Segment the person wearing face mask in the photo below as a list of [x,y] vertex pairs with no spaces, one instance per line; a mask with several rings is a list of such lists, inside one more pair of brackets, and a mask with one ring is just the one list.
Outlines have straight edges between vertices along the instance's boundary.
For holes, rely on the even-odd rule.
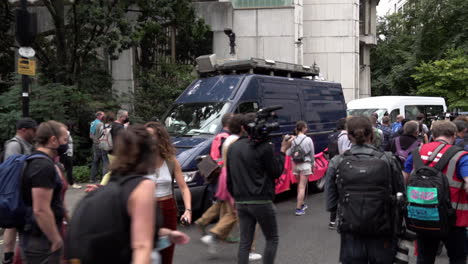
[[[25,154],[29,154],[33,151],[33,147],[32,143],[34,138],[37,126],[36,121],[30,118],[23,118],[18,120],[16,124],[16,135],[5,143],[5,149],[4,154],[1,158],[5,160],[14,155]],[[17,234],[16,229],[12,228],[10,229],[5,229],[4,236],[4,244],[3,249],[4,255],[2,263],[5,264],[13,263],[14,255],[15,243]]]
[[67,129],[65,125],[59,122],[51,120],[40,124],[36,132],[36,150],[31,154],[38,154],[43,155],[43,158],[36,158],[29,161],[26,165],[21,183],[21,189],[25,205],[30,209],[28,211],[26,224],[23,229],[19,231],[20,235],[20,244],[23,262],[30,264],[41,263],[58,264],[61,260],[63,243],[60,231],[65,212],[61,195],[62,187],[62,182],[55,166],[54,159],[66,153],[68,146],[67,142],[68,136]]

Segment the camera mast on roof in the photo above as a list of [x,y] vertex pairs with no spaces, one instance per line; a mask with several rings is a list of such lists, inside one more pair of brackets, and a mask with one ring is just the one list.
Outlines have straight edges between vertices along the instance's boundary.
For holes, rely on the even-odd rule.
[[262,74],[266,75],[299,78],[310,76],[312,78],[319,75],[319,69],[315,64],[312,66],[293,64],[292,63],[278,62],[273,60],[254,58],[239,60],[216,61],[216,57],[215,53],[210,55],[204,55],[196,58],[197,66],[197,71],[200,76],[204,77],[225,74],[244,74],[248,73],[253,74]]

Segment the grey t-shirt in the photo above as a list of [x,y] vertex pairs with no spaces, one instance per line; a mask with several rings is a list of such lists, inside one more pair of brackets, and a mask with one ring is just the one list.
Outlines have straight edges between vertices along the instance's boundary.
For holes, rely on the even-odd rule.
[[347,150],[351,148],[351,143],[347,135],[347,131],[346,130],[342,130],[338,136],[338,142],[337,140],[339,154],[342,154]]
[[290,156],[291,154],[292,149],[296,144],[300,144],[305,153],[309,153],[305,157],[305,162],[311,162],[313,165],[315,160],[314,157],[315,153],[314,146],[313,142],[311,138],[306,136],[307,135],[299,135],[294,139],[290,148],[286,151],[286,155]]
[[31,154],[33,149],[33,146],[28,142],[23,139],[19,136],[16,136],[6,142],[5,145],[4,159],[6,160],[9,157],[13,155],[24,154]]

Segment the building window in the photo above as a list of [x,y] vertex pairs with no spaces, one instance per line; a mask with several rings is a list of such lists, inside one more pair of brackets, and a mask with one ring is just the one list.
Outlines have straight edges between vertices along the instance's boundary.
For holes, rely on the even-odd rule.
[[277,7],[281,7],[292,6],[293,4],[293,0],[231,0],[232,3],[234,8],[262,8]]

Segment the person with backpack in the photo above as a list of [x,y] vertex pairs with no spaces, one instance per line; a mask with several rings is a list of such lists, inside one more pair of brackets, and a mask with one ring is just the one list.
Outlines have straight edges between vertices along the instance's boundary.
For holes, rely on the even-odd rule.
[[[4,147],[4,151],[1,160],[7,160],[10,156],[17,155],[27,155],[32,153],[33,149],[32,143],[34,139],[37,127],[36,121],[31,118],[26,117],[21,119],[16,122],[16,135],[5,143]],[[3,236],[4,243],[3,250],[4,254],[2,262],[4,264],[8,264],[13,263],[15,246],[16,242],[17,232],[15,228],[7,228],[4,232],[4,238]]]
[[414,150],[405,163],[404,172],[409,179],[408,184],[408,210],[406,222],[409,229],[417,233],[418,253],[417,264],[430,264],[435,263],[436,254],[440,241],[445,244],[450,263],[457,264],[465,264],[467,252],[465,248],[466,238],[466,227],[468,227],[468,152],[456,146],[452,145],[456,138],[457,127],[451,121],[434,121],[432,127],[432,133],[435,141],[424,145],[418,150]]
[[353,144],[350,150],[341,155],[335,157],[331,160],[327,171],[325,188],[326,194],[326,205],[328,211],[338,208],[337,228],[341,237],[340,255],[339,260],[342,264],[359,263],[367,263],[392,264],[396,251],[396,237],[400,230],[402,220],[395,202],[405,191],[401,170],[397,160],[389,153],[382,152],[372,145],[373,127],[368,117],[359,116],[350,118],[347,122],[348,135]]
[[315,152],[314,151],[314,145],[312,139],[306,135],[308,128],[307,123],[301,120],[296,123],[295,133],[297,136],[293,139],[291,147],[287,150],[286,155],[290,156],[294,164],[293,174],[295,175],[298,183],[297,192],[297,200],[295,212],[295,215],[298,216],[304,215],[307,208],[307,206],[304,202],[305,194],[305,190],[307,186],[309,176],[313,173],[314,159]]
[[372,144],[377,148],[380,150],[384,141],[384,136],[382,130],[378,128],[378,125],[376,117],[373,115],[372,115],[369,117],[372,123],[373,127],[373,131],[374,133],[372,139]]
[[100,163],[102,167],[103,176],[107,170],[107,164],[104,164],[103,155],[102,151],[99,147],[99,136],[100,136],[99,132],[97,128],[101,125],[103,120],[105,116],[104,112],[100,111],[98,111],[95,115],[95,119],[90,125],[90,130],[89,134],[91,139],[93,143],[92,149],[93,151],[93,159],[91,169],[91,173],[90,178],[92,182],[96,182],[96,177],[98,173],[98,170]]
[[[192,220],[192,214],[191,193],[184,179],[180,165],[176,158],[176,150],[171,141],[169,134],[166,129],[161,123],[155,122],[150,122],[144,125],[148,131],[155,139],[155,143],[154,148],[158,149],[155,159],[155,164],[156,170],[154,174],[150,175],[157,185],[154,195],[163,217],[163,223],[161,227],[173,230],[177,230],[177,221],[178,209],[174,194],[174,179],[181,192],[185,210],[180,219],[183,224],[190,224]],[[175,245],[171,246],[161,251],[162,264],[171,264],[173,260]]]
[[387,149],[389,151],[393,153],[397,157],[400,162],[402,167],[406,161],[410,153],[420,145],[417,137],[419,133],[419,126],[418,122],[414,121],[409,121],[404,124],[403,130],[403,135],[394,138]]
[[154,171],[156,159],[155,139],[143,125],[134,125],[121,132],[115,142],[114,153],[115,158],[110,167],[112,174],[110,182],[105,186],[101,187],[85,196],[75,208],[69,227],[66,246],[66,255],[69,263],[109,263],[118,264],[141,263],[151,263],[151,255],[154,248],[154,241],[157,236],[156,225],[156,208],[154,198],[156,187],[155,182],[146,177],[150,171]]
[[29,264],[42,263],[58,264],[61,260],[63,248],[63,242],[60,232],[65,212],[61,196],[63,184],[56,169],[54,159],[64,154],[67,150],[68,146],[67,142],[68,136],[66,125],[52,120],[40,124],[37,130],[35,139],[37,146],[36,150],[31,154],[37,157],[27,161],[21,180],[21,191],[23,200],[27,210],[25,225],[19,230],[23,261]]
[[[348,137],[348,134],[346,128],[346,124],[347,118],[342,118],[337,121],[336,132],[330,135],[329,138],[328,150],[329,154],[329,160],[338,155],[342,154],[346,151],[351,148],[351,143]],[[334,209],[330,209],[330,219],[328,229],[332,230],[336,229],[336,208],[332,208]]]

